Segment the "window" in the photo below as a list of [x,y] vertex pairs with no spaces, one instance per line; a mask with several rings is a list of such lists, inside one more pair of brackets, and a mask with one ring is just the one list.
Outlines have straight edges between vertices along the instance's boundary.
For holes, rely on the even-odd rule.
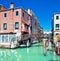
[[32,27],[32,31],[34,31],[34,27]]
[[8,35],[4,35],[4,41],[7,42],[8,42]]
[[1,41],[1,34],[0,36],[0,43]]
[[2,35],[2,42],[4,42],[4,35]]
[[60,19],[59,18],[59,16],[56,16],[56,20]]
[[7,23],[4,23],[3,26],[4,30],[8,29],[7,28]]
[[25,23],[25,28],[28,29],[29,25],[26,25]]
[[35,23],[35,21],[33,20],[30,21],[33,23]]
[[4,17],[7,17],[7,13],[4,13]]
[[18,11],[16,11],[16,16],[18,16]]
[[1,29],[1,23],[0,25],[0,31]]
[[19,22],[15,22],[15,29],[19,29]]
[[57,32],[56,35],[59,35]]
[[35,25],[38,25],[36,23],[35,21]]
[[22,12],[22,16],[24,17],[24,12]]
[[59,28],[59,24],[56,24],[56,28]]

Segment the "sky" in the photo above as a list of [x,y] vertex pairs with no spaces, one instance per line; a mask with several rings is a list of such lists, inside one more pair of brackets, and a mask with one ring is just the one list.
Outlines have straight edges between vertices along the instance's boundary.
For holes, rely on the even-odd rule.
[[14,7],[22,7],[26,10],[29,8],[31,8],[34,13],[34,15],[38,17],[38,20],[40,24],[43,28],[45,30],[51,30],[52,28],[51,21],[52,23],[52,17],[54,13],[60,12],[60,0],[0,0],[0,4],[1,4],[7,8],[10,8],[10,3],[13,2],[14,2]]

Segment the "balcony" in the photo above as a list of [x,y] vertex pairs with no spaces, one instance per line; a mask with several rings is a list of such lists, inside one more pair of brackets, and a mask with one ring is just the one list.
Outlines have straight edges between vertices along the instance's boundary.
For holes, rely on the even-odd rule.
[[26,19],[22,20],[23,23],[29,25],[30,23],[30,21],[28,20],[24,20]]
[[21,31],[24,32],[29,32],[29,26],[25,24],[22,24],[22,28]]

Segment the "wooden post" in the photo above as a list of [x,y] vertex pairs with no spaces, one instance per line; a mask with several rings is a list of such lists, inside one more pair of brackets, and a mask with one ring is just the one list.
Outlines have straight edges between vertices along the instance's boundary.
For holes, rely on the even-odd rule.
[[31,46],[30,45],[29,40],[27,40],[27,47]]

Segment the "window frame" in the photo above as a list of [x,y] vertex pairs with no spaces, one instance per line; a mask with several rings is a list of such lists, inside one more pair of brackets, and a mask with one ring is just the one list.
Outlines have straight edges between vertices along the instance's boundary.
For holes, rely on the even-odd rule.
[[4,13],[4,17],[6,18],[7,17],[7,13]]
[[22,17],[24,17],[24,12],[22,12]]
[[[14,27],[15,25],[15,29],[19,29],[19,22],[15,22],[15,23]],[[18,27],[16,24],[16,23],[18,23]]]
[[58,28],[59,28],[59,24],[56,24],[55,27]]
[[56,20],[60,19],[59,18],[58,14],[56,17]]
[[6,30],[7,28],[7,23],[3,23],[3,29]]
[[19,11],[16,11],[15,14],[17,17],[19,15]]

